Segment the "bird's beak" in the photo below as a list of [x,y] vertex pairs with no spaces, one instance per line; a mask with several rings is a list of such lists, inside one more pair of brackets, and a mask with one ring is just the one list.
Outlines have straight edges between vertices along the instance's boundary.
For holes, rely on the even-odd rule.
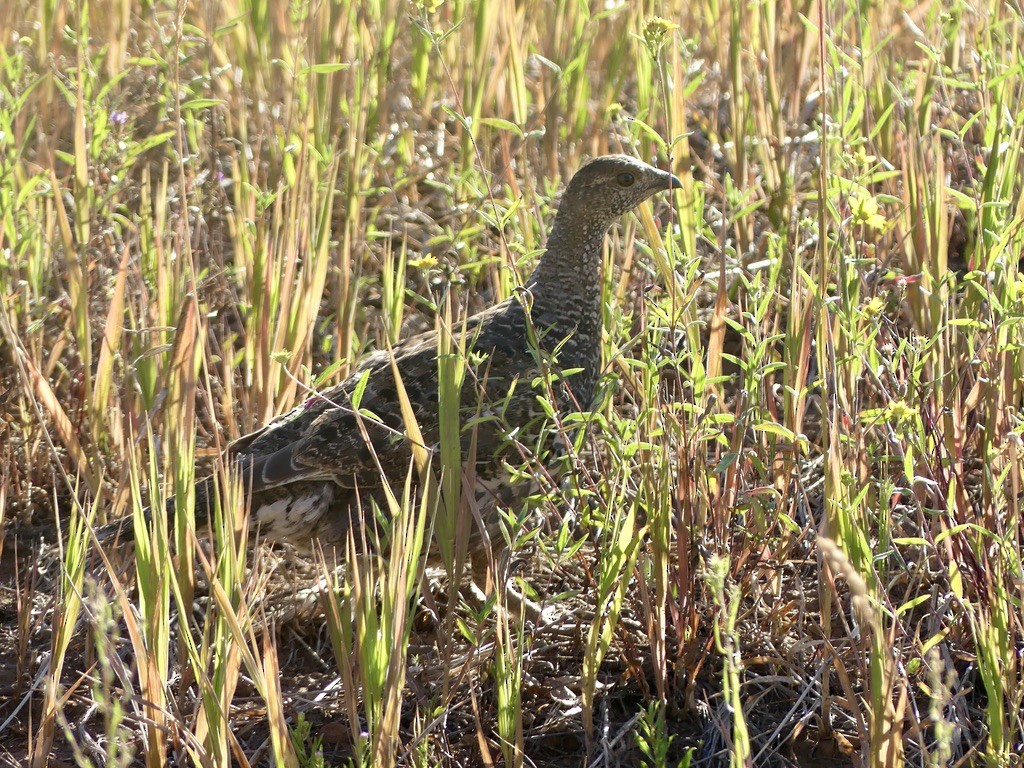
[[652,179],[650,188],[652,192],[656,192],[680,188],[684,187],[682,182],[674,175],[669,172],[658,169],[657,175]]

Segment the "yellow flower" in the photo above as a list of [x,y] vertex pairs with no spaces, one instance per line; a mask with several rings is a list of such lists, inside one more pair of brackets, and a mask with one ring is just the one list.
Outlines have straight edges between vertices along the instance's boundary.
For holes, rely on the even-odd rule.
[[419,258],[411,259],[408,261],[408,265],[413,268],[426,270],[435,267],[438,263],[437,257],[428,254]]
[[652,54],[656,54],[664,44],[669,33],[679,28],[679,25],[666,19],[659,17],[653,17],[645,21],[643,28],[643,36],[644,44]]
[[884,216],[879,213],[878,201],[862,188],[858,188],[850,199],[850,203],[853,216],[853,221],[879,231],[885,228],[886,220]]
[[863,311],[868,317],[873,317],[881,313],[885,306],[884,300],[880,296],[876,296],[866,303]]

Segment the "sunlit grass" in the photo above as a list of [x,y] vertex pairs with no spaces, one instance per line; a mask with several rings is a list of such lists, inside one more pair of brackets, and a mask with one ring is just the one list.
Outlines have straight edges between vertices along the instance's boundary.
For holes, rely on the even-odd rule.
[[[572,734],[582,762],[705,762],[760,765],[772,756],[794,761],[823,743],[870,765],[1015,765],[1024,744],[1021,526],[1024,180],[1024,19],[1015,5],[726,2],[585,3],[497,0],[156,4],[14,0],[0,7],[0,568],[10,641],[12,696],[0,698],[0,742],[14,759],[203,764],[544,764],[552,758],[551,733]],[[510,551],[471,564],[485,603],[464,601],[471,517],[464,437],[480,427],[457,412],[461,388],[475,385],[460,320],[514,293],[542,249],[561,186],[587,156],[621,150],[670,166],[684,186],[627,218],[608,237],[603,286],[603,374],[595,409],[551,424],[568,448],[557,461],[547,454],[552,435],[522,449],[518,481],[536,480],[536,493],[492,532]],[[345,377],[364,354],[436,327],[442,425],[438,451],[417,450],[406,488],[394,488],[383,511],[392,547],[370,556],[357,530],[347,570],[249,550],[241,486],[219,458],[228,442]],[[194,481],[216,473],[222,489],[210,531],[194,529]],[[534,627],[507,602],[506,580],[543,605],[548,624]],[[134,545],[96,540],[90,527],[132,515]],[[549,400],[554,371],[535,384]],[[444,573],[423,562],[436,551]]]

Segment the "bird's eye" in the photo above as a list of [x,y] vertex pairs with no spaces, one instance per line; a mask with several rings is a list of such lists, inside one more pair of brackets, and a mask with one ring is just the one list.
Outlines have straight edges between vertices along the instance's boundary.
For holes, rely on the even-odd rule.
[[628,172],[622,172],[617,177],[617,181],[621,186],[626,187],[632,186],[635,182],[635,178],[633,174]]

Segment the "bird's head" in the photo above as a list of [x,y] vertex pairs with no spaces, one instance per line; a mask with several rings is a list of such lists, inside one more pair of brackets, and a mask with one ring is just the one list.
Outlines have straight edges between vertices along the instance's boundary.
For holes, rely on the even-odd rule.
[[597,224],[606,228],[619,217],[628,212],[655,193],[683,186],[675,176],[627,155],[610,155],[596,158],[580,168],[570,181],[563,195],[559,210],[568,209],[578,212],[590,224]]

